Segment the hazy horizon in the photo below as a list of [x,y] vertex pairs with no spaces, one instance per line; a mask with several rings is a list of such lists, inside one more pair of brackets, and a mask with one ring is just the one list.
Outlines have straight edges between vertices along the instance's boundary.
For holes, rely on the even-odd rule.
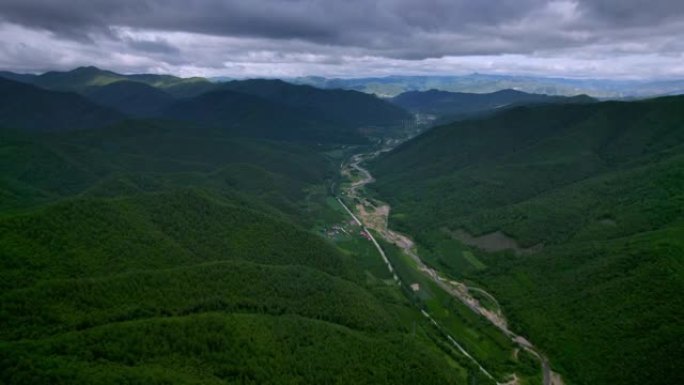
[[68,72],[77,70],[81,68],[93,67],[103,71],[109,71],[123,75],[145,74],[164,75],[169,75],[187,78],[194,77],[204,77],[211,80],[218,79],[234,79],[238,80],[255,79],[280,79],[284,80],[302,78],[322,78],[328,80],[333,80],[337,79],[346,80],[381,78],[403,78],[424,77],[447,78],[470,77],[480,76],[485,77],[508,77],[548,79],[552,79],[583,81],[629,82],[646,82],[673,81],[684,80],[684,75],[677,77],[616,77],[612,78],[606,77],[576,76],[557,76],[540,73],[541,74],[499,73],[488,73],[475,71],[455,74],[443,73],[414,74],[408,73],[404,73],[373,75],[371,74],[366,75],[362,74],[343,76],[331,76],[312,74],[307,74],[288,76],[266,75],[239,75],[235,76],[225,75],[218,75],[206,76],[198,74],[194,74],[185,75],[172,72],[120,71],[85,63],[71,68],[59,68],[43,70],[29,71],[17,69],[10,69],[0,68],[0,71],[13,72],[11,73],[30,75],[39,75],[50,72]]

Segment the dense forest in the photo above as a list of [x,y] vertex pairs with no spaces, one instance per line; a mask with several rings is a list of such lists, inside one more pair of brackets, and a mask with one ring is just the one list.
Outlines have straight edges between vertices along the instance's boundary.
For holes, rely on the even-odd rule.
[[[213,81],[164,75],[126,75],[84,66],[72,71],[36,75],[0,74],[0,383],[15,384],[266,384],[543,384],[541,360],[437,283],[405,253],[376,234],[378,246],[371,242],[372,232],[354,223],[340,201],[359,211],[360,200],[342,196],[363,176],[339,174],[357,153],[373,158],[366,166],[377,180],[362,191],[373,202],[390,202],[389,226],[414,238],[422,260],[444,276],[495,294],[480,301],[502,309],[512,329],[533,340],[567,384],[675,384],[681,382],[684,255],[684,97],[672,97],[630,102],[601,102],[585,97],[565,98],[506,91],[481,95],[429,91],[403,94],[392,101],[356,91],[318,88],[275,80]],[[470,118],[427,129],[414,114],[437,114],[444,120]],[[424,129],[423,133],[384,153],[411,134]]]
[[644,101],[519,107],[484,118],[458,122],[434,129],[372,162],[371,170],[378,180],[374,186],[379,196],[393,204],[390,225],[415,236],[428,262],[456,277],[478,283],[492,291],[501,302],[515,328],[535,338],[570,383],[670,384],[682,381],[679,359],[684,353],[681,342],[684,305],[680,294],[684,288],[684,157],[683,97],[671,97]]
[[328,184],[337,177],[337,163],[344,154],[339,145],[238,137],[220,128],[168,121],[128,121],[94,129],[62,130],[46,133],[28,129],[0,128],[0,325],[0,379],[7,384],[234,383],[466,383],[470,370],[434,344],[425,327],[415,325],[417,311],[398,291],[366,271],[377,260],[377,253],[363,257],[326,240],[312,230],[316,225],[343,221],[345,217],[326,202]]

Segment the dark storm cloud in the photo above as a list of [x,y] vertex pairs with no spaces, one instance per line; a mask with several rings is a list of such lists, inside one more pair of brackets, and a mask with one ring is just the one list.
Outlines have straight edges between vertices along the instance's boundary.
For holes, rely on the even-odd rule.
[[127,37],[122,37],[121,40],[127,44],[127,46],[133,49],[150,53],[169,54],[175,55],[180,53],[180,50],[176,47],[170,44],[167,40],[159,38],[148,40],[144,40]]
[[589,15],[595,17],[597,21],[604,22],[616,27],[625,26],[651,26],[657,28],[659,24],[669,20],[677,20],[681,21],[684,14],[684,1],[676,0],[581,0],[582,8],[586,10]]
[[[635,27],[649,25],[655,28],[664,21],[675,19],[680,21],[684,8],[684,0],[589,0],[577,1],[509,0],[490,1],[440,0],[346,0],[235,0],[231,1],[127,0],[65,0],[3,0],[0,4],[0,14],[3,19],[32,28],[43,28],[63,37],[87,40],[93,34],[106,34],[111,26],[190,32],[220,36],[248,36],[283,40],[298,39],[323,44],[364,48],[373,53],[411,59],[457,54],[523,53],[551,47],[580,45],[596,39],[610,39],[611,29],[626,26]],[[562,20],[564,11],[583,16],[581,20]],[[588,36],[593,31],[602,31],[602,35]],[[536,27],[541,26],[547,29],[542,34]]]
[[[293,59],[293,55],[319,63],[343,62],[349,56],[382,58],[412,61],[453,56],[502,55],[552,56],[558,54],[589,57],[617,54],[635,54],[682,55],[684,35],[684,0],[418,0],[205,0],[1,0],[0,5],[0,21],[32,30],[48,32],[58,39],[94,45],[118,41],[124,49],[150,53],[159,61],[192,65],[198,56],[208,61],[204,66],[223,67],[229,52],[239,60],[272,61],[276,63]],[[224,46],[224,51],[215,51],[220,44],[213,37],[229,39],[230,46]],[[195,36],[197,45],[188,41],[187,34]],[[157,35],[138,36],[149,32]]]
[[242,35],[289,38],[296,37],[311,37],[324,38],[334,30],[321,17],[310,12],[320,12],[320,7],[309,7],[305,2],[275,1],[207,1],[149,0],[145,1],[129,0],[72,0],[62,1],[40,0],[7,0],[0,3],[0,14],[5,20],[31,27],[44,28],[56,34],[65,36],[86,35],[93,32],[105,32],[111,26],[123,26],[164,30],[194,32],[218,35]]

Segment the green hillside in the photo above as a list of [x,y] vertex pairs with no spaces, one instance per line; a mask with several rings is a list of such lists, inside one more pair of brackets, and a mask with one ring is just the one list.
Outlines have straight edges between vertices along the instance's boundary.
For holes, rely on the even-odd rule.
[[680,294],[684,288],[683,259],[684,209],[684,97],[671,97],[638,102],[611,102],[583,105],[556,105],[516,108],[485,119],[465,121],[434,129],[372,162],[371,170],[378,180],[374,186],[380,197],[393,205],[390,225],[415,236],[427,261],[452,275],[484,286],[500,300],[515,328],[533,339],[547,354],[569,384],[669,384],[681,381],[678,360],[684,353],[680,340],[684,307]]
[[195,122],[222,129],[226,132],[236,136],[313,142],[363,143],[367,141],[355,127],[350,127],[336,120],[326,118],[315,112],[305,110],[244,93],[225,90],[207,92],[194,98],[179,100],[161,112],[161,116],[173,119],[189,122]]
[[[195,191],[179,191],[122,198],[71,200],[0,220],[2,264],[2,325],[0,375],[12,383],[51,382],[55,383],[186,382],[272,381],[277,378],[288,378],[292,381],[330,381],[333,373],[365,383],[391,383],[426,376],[429,383],[454,382],[443,358],[421,339],[408,340],[396,314],[365,289],[351,262],[327,242],[291,224]],[[306,359],[312,365],[293,364]]]
[[175,98],[162,90],[146,84],[138,82],[125,80],[112,83],[102,86],[94,86],[84,91],[84,95],[89,99],[100,105],[112,108],[122,112],[130,116],[143,117],[155,116],[162,110],[174,102]]
[[116,111],[96,104],[77,94],[44,90],[21,82],[0,78],[0,127],[7,127],[32,131],[56,131],[94,128],[113,123],[124,118],[124,115]]
[[195,96],[215,88],[214,84],[203,78],[182,78],[170,75],[138,74],[125,75],[91,66],[87,67],[80,67],[70,71],[52,71],[37,75],[24,75],[5,72],[0,74],[0,76],[11,79],[26,82],[42,88],[59,91],[69,91],[81,93],[86,93],[90,88],[106,86],[119,82],[135,82],[145,84],[162,90],[176,97],[188,97]]
[[345,217],[325,204],[327,183],[337,175],[338,147],[236,138],[223,130],[165,121],[127,122],[101,129],[49,134],[0,129],[0,325],[0,380],[13,384],[93,384],[148,383],[181,384],[276,383],[465,384],[472,370],[433,343],[428,327],[414,324],[421,316],[398,289],[368,274],[366,264],[382,263],[376,254],[365,256],[340,248],[309,230],[324,218],[342,222]]
[[203,93],[208,92],[217,88],[216,84],[211,82],[205,78],[199,77],[182,78],[169,75],[145,74],[132,74],[126,76],[126,80],[144,83],[153,87],[158,88],[169,94],[179,98],[197,96]]
[[[143,74],[124,75],[94,67],[80,67],[66,72],[53,71],[38,75],[23,75],[6,72],[0,73],[3,82],[21,82],[47,90],[78,93],[99,106],[111,108],[129,117],[142,118],[154,117],[181,121],[221,128],[235,136],[293,141],[351,143],[366,143],[365,134],[400,127],[411,118],[410,114],[402,109],[374,96],[355,91],[318,89],[310,86],[294,85],[278,80],[249,80],[224,83],[213,83],[203,78],[182,78],[169,75]],[[67,109],[62,120],[73,116],[73,122],[67,122],[80,128],[95,124],[81,116],[76,116]],[[10,119],[0,120],[0,126],[19,128],[25,127]],[[49,127],[49,118],[34,122],[29,122],[32,127]],[[63,110],[56,107],[38,105],[36,109],[41,115],[44,109]],[[22,110],[18,112],[18,119],[29,120],[31,115]]]
[[294,205],[294,201],[303,199],[306,186],[320,183],[332,173],[329,159],[303,145],[233,138],[218,130],[203,129],[170,122],[129,122],[107,128],[49,135],[34,134],[0,129],[0,169],[2,177],[2,208],[9,209],[50,201],[85,193],[112,196],[126,193],[153,192],[182,186],[209,187],[233,191],[237,188],[253,195],[271,196],[284,208]]
[[369,126],[378,126],[383,127],[400,125],[405,121],[411,119],[410,115],[402,109],[376,97],[356,91],[331,89],[325,90],[309,86],[292,84],[279,80],[254,79],[242,81],[233,81],[221,84],[221,89],[225,89],[257,96],[274,102],[291,106],[311,114],[315,114],[326,120],[338,122],[353,128]]

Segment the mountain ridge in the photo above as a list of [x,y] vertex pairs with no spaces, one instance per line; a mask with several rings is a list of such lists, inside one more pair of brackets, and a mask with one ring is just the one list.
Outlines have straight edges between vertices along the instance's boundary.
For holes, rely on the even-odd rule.
[[50,131],[71,130],[101,127],[125,119],[126,116],[112,109],[100,106],[75,93],[45,90],[25,83],[0,78],[0,125],[7,127],[35,131]]
[[506,89],[488,93],[474,93],[454,92],[432,89],[427,91],[408,91],[389,99],[391,102],[415,113],[434,115],[444,119],[454,119],[488,113],[503,108],[512,108],[519,105],[558,103],[591,103],[597,101],[586,95],[578,95],[570,97],[539,94],[533,94],[511,89]]

